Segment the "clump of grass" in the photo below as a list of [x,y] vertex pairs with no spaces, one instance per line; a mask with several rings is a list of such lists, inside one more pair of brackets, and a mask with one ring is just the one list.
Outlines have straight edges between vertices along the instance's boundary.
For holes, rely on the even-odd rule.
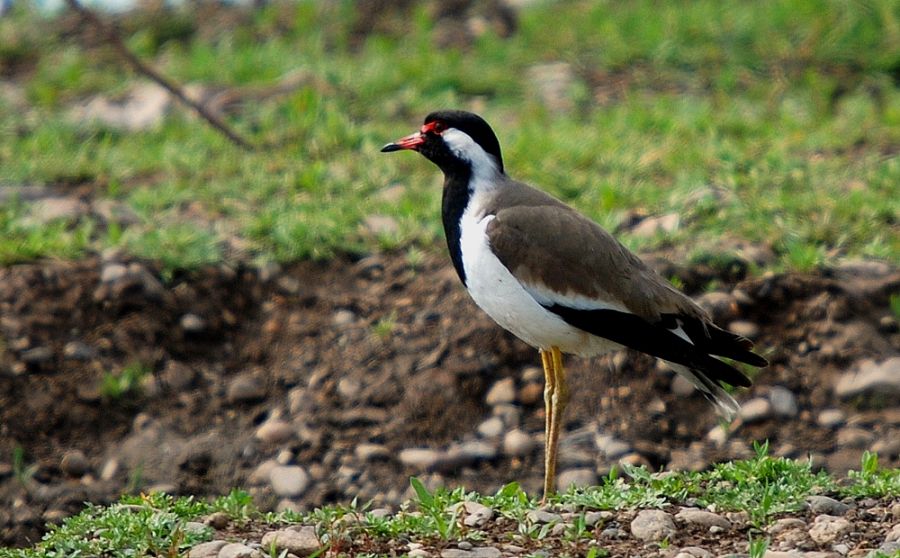
[[[274,526],[289,523],[302,523],[316,526],[324,551],[338,553],[354,540],[420,540],[445,541],[461,538],[478,542],[485,534],[460,523],[460,504],[474,500],[519,523],[518,534],[538,541],[549,537],[552,525],[531,523],[526,516],[537,507],[537,501],[526,494],[517,483],[510,483],[492,495],[483,496],[460,488],[428,490],[418,478],[410,479],[416,497],[393,515],[372,514],[368,504],[351,503],[324,507],[308,512],[260,513],[248,493],[236,490],[211,502],[157,493],[125,497],[111,506],[88,505],[83,512],[51,527],[41,542],[29,549],[0,549],[0,558],[53,558],[59,556],[106,556],[121,558],[146,555],[177,556],[191,546],[209,539],[212,531],[187,525],[191,521],[217,511],[226,512],[234,522]],[[851,472],[847,483],[838,483],[825,473],[813,473],[808,462],[769,457],[767,444],[758,444],[755,458],[716,465],[711,471],[652,474],[641,468],[625,467],[625,477],[612,473],[596,487],[569,490],[552,498],[552,503],[581,511],[665,507],[690,500],[725,511],[748,511],[757,527],[763,527],[781,513],[800,510],[810,494],[827,493],[858,498],[894,497],[900,489],[900,470],[880,468],[876,454],[864,453],[860,472]],[[576,521],[563,538],[574,544],[584,541],[588,531]],[[759,537],[749,540],[750,556],[763,556],[769,542]],[[606,557],[606,550],[591,545],[586,551],[588,556]]]
[[105,373],[101,379],[100,386],[100,393],[103,398],[110,401],[119,402],[126,398],[140,395],[144,378],[148,376],[151,372],[151,368],[147,365],[143,363],[135,361],[127,365],[121,370],[117,372],[110,371]]

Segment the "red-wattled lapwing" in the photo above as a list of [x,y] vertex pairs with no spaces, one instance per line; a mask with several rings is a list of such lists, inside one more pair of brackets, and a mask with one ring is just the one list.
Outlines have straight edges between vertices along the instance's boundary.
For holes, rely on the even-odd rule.
[[600,226],[550,195],[508,177],[504,171],[499,142],[489,125],[479,116],[465,111],[448,110],[430,113],[419,131],[382,147],[382,151],[416,150],[437,165],[445,175],[442,202],[442,218],[452,263],[475,303],[500,325],[540,351],[545,377],[545,405],[546,413],[544,499],[554,491],[557,448],[562,417],[569,396],[561,352],[588,357],[627,347],[658,357],[690,381],[730,420],[740,407],[721,385],[750,386],[749,378],[716,356],[721,356],[758,367],[766,366],[768,361],[751,351],[751,341],[717,327],[703,309],[668,283]]

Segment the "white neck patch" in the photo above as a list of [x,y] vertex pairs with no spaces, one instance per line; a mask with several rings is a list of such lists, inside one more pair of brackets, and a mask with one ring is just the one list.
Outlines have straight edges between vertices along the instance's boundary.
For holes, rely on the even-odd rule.
[[486,181],[490,182],[499,172],[498,164],[495,158],[487,152],[467,134],[455,128],[449,128],[440,135],[453,153],[461,159],[471,163],[473,178],[477,182]]

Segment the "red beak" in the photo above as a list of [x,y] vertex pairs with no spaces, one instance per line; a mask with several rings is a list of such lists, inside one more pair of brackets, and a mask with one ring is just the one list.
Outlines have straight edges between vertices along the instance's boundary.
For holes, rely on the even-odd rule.
[[386,144],[381,150],[381,152],[390,152],[402,150],[417,150],[417,148],[425,142],[425,136],[421,132],[417,132],[402,138],[392,143]]

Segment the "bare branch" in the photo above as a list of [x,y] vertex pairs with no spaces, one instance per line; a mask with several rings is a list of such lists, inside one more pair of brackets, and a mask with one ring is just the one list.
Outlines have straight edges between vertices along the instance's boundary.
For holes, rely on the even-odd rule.
[[223,134],[232,142],[242,148],[252,150],[254,146],[234,131],[215,115],[209,111],[201,104],[188,97],[180,87],[143,62],[129,50],[114,27],[103,22],[98,15],[91,10],[83,6],[76,0],[66,0],[66,4],[88,22],[99,30],[101,34],[132,67],[135,71],[147,77],[164,88],[180,101],[192,109],[212,126]]

